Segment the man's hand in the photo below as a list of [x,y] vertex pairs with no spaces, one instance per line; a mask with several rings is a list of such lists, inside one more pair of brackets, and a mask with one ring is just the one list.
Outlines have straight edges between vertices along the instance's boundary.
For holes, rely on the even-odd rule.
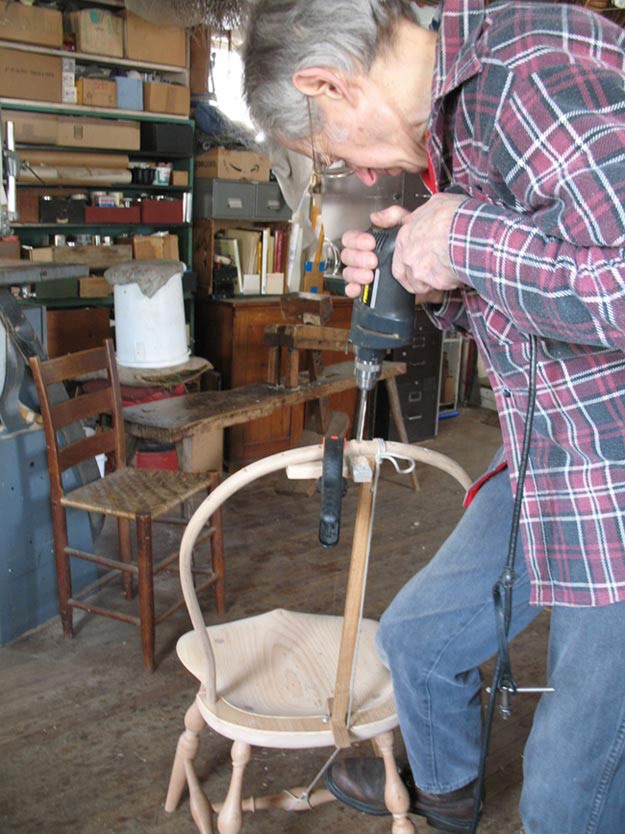
[[454,215],[460,204],[467,198],[463,195],[442,193],[433,195],[425,204],[403,218],[402,227],[398,232],[392,267],[393,275],[408,290],[418,295],[438,290],[442,292],[454,290],[462,285],[451,265],[448,253],[450,232]]
[[[384,229],[402,224],[398,233],[392,268],[393,274],[402,285],[415,294],[417,303],[441,303],[445,292],[461,286],[451,266],[448,256],[448,244],[453,215],[465,196],[453,194],[438,194],[432,196],[428,202],[411,213],[399,206],[393,206],[371,215],[371,222]],[[359,231],[347,231],[342,238],[343,249],[340,257],[345,266],[342,274],[347,283],[346,294],[350,297],[358,297],[363,284],[371,283],[377,263],[375,252],[375,241],[372,235]]]

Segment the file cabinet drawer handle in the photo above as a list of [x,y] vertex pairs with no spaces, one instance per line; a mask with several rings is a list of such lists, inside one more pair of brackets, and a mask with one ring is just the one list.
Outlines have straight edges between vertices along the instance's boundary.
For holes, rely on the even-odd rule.
[[228,197],[227,202],[228,208],[233,209],[243,209],[243,202],[241,198],[232,197]]

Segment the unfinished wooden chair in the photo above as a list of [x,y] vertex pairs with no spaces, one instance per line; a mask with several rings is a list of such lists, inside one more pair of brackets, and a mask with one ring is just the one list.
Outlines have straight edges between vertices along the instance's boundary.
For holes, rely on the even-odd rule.
[[[379,470],[383,459],[425,462],[448,472],[467,490],[471,480],[455,462],[433,451],[410,445],[378,441],[350,441],[345,448],[346,471],[361,481],[343,617],[277,610],[234,622],[206,627],[192,580],[192,548],[203,525],[234,493],[262,476],[287,468],[287,475],[312,479],[321,475],[322,445],[297,448],[260,460],[228,477],[200,506],[189,523],[181,542],[180,567],[183,592],[194,629],[178,640],[177,651],[182,664],[200,681],[199,690],[185,717],[185,728],[178,743],[165,804],[166,811],[174,812],[187,785],[189,791],[191,812],[200,834],[213,834],[215,812],[219,834],[238,834],[242,826],[243,812],[271,808],[306,810],[333,798],[327,789],[313,789],[323,770],[305,787],[293,787],[274,796],[242,799],[243,774],[253,746],[294,749],[322,747],[346,748],[354,741],[372,740],[386,767],[386,804],[392,815],[392,834],[409,834],[415,830],[407,815],[410,800],[396,769],[393,752],[393,731],[398,723],[390,674],[378,659],[374,643],[378,623],[361,617]],[[225,802],[208,802],[194,768],[200,732],[206,726],[232,741],[232,776]]]
[[[73,636],[73,612],[75,608],[139,625],[145,669],[153,671],[155,663],[155,626],[184,605],[182,597],[157,616],[154,601],[154,575],[162,572],[177,572],[177,551],[169,554],[154,565],[152,550],[152,520],[175,524],[186,524],[186,517],[169,515],[198,493],[213,490],[221,480],[218,472],[191,474],[174,471],[146,470],[126,466],[124,425],[117,368],[112,342],[108,339],[103,346],[44,361],[34,356],[30,362],[39,397],[46,438],[59,608],[65,637]],[[117,518],[119,559],[75,549],[69,545],[65,512],[69,507]],[[214,585],[217,612],[223,613],[225,605],[223,537],[220,510],[206,517],[199,543],[211,539],[209,565],[194,564],[192,571],[197,593]],[[63,485],[63,473],[85,460],[101,454],[107,457],[107,475],[67,493]],[[120,574],[126,598],[130,600],[138,589],[139,616],[100,606],[93,598],[94,593]],[[97,373],[106,372],[106,387],[58,402],[53,388],[61,383]],[[76,594],[72,593],[70,561],[73,557],[93,562],[106,570],[97,580]],[[62,446],[58,434],[64,427],[107,414],[109,419],[91,436]],[[136,563],[132,556],[131,522],[135,522],[137,549]]]

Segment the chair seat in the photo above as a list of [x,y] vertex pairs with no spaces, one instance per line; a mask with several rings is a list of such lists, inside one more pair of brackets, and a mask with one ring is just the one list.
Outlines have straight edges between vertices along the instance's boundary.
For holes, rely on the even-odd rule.
[[[218,701],[213,707],[201,689],[197,702],[205,722],[217,732],[233,740],[242,739],[254,745],[285,748],[301,748],[333,745],[334,741],[328,718],[328,698],[334,690],[343,617],[301,613],[278,609],[265,614],[207,628],[216,663]],[[355,678],[350,733],[356,738],[367,740],[398,725],[390,674],[378,658],[374,642],[378,622],[365,619],[362,623]],[[177,643],[177,652],[183,665],[199,680],[203,680],[205,659],[196,633],[192,631],[182,636]]]
[[211,476],[206,473],[195,474],[164,470],[148,470],[128,467],[117,471],[65,494],[60,502],[65,506],[124,518],[133,519],[138,512],[149,512],[154,518],[173,509],[202,489],[207,489],[211,482]]

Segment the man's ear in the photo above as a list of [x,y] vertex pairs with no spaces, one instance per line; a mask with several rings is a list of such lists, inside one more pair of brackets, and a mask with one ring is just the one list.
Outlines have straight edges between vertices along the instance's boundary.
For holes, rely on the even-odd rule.
[[297,90],[304,95],[309,96],[325,95],[332,99],[344,99],[349,102],[352,97],[352,92],[350,82],[333,69],[324,67],[310,67],[297,71],[292,77],[292,81]]

